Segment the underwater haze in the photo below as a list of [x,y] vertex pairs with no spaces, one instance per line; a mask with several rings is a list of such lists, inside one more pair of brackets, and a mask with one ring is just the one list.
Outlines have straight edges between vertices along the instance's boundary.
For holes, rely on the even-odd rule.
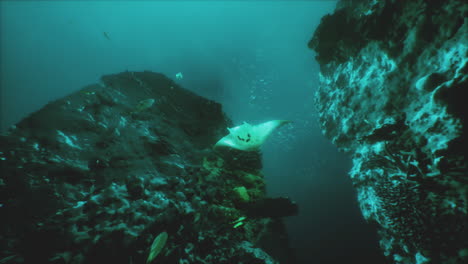
[[[291,246],[297,255],[297,263],[383,263],[374,228],[367,224],[361,215],[348,172],[351,166],[350,158],[340,152],[321,134],[314,105],[314,93],[318,85],[319,68],[314,53],[307,45],[322,17],[334,11],[336,1],[81,1],[1,1],[0,5],[1,47],[1,131],[5,132],[11,126],[48,103],[77,91],[87,85],[98,82],[102,75],[131,71],[150,71],[163,73],[183,87],[211,100],[221,103],[225,113],[237,125],[247,122],[254,124],[274,119],[293,120],[273,134],[262,148],[264,173],[269,196],[287,196],[299,204],[299,215],[285,218]],[[179,72],[183,77],[175,78]]]

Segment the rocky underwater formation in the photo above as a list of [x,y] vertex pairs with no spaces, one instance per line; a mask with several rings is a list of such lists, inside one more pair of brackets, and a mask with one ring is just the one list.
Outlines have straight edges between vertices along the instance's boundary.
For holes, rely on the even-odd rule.
[[468,4],[462,0],[428,1],[387,0],[383,1],[364,0],[360,1],[340,1],[334,13],[323,17],[308,46],[316,51],[321,70],[320,85],[316,97],[320,124],[325,135],[342,150],[351,154],[353,166],[349,174],[357,191],[358,199],[364,218],[377,226],[381,249],[391,263],[442,263],[447,264],[468,263],[468,213],[467,118],[468,110],[466,99],[468,84]]
[[297,214],[297,206],[286,198],[266,198],[259,152],[214,151],[213,145],[226,134],[231,122],[223,113],[220,104],[206,99],[180,87],[162,74],[147,72],[125,72],[120,74],[103,76],[101,83],[88,86],[75,93],[51,103],[23,120],[5,134],[0,136],[0,215],[0,263],[227,263],[295,263],[281,217]]

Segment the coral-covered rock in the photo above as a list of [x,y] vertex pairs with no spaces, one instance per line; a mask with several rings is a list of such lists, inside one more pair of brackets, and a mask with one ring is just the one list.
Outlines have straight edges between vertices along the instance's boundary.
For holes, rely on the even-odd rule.
[[[145,263],[152,243],[157,235],[167,231],[167,241],[155,257],[154,263],[277,263],[281,255],[292,259],[288,246],[272,248],[262,245],[262,237],[278,234],[278,240],[284,241],[285,234],[271,228],[271,223],[281,223],[278,219],[247,219],[242,227],[234,229],[231,222],[247,213],[236,207],[231,194],[233,188],[245,185],[255,188],[251,181],[244,181],[241,175],[254,174],[261,180],[257,185],[261,198],[265,196],[263,179],[258,169],[243,172],[236,176],[236,172],[225,166],[222,158],[214,153],[212,147],[226,132],[231,123],[224,115],[219,104],[201,97],[180,87],[163,75],[150,72],[126,72],[102,77],[102,83],[91,85],[71,95],[53,102],[21,121],[5,135],[0,136],[0,202],[0,263]],[[206,160],[217,161],[215,166],[204,166]],[[242,167],[242,159],[238,159],[238,169]],[[256,233],[251,230],[265,230]]]
[[395,0],[377,1],[340,1],[334,13],[323,18],[309,44],[316,52],[321,69],[320,84],[316,97],[319,119],[324,134],[342,150],[349,152],[353,159],[353,167],[350,172],[364,217],[369,221],[378,223],[382,250],[393,263],[468,263],[468,207],[467,124],[468,108],[465,103],[468,84],[468,3],[460,0],[436,1],[413,1]]

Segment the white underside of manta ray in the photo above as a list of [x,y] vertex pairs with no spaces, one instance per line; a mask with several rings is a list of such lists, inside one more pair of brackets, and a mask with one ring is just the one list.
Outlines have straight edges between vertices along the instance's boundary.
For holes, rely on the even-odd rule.
[[261,146],[274,130],[279,127],[283,125],[292,122],[287,120],[272,120],[256,125],[252,125],[245,122],[242,125],[231,128],[228,128],[229,134],[221,139],[215,144],[214,148],[223,147],[227,147],[232,148],[243,151],[255,151],[259,150]]

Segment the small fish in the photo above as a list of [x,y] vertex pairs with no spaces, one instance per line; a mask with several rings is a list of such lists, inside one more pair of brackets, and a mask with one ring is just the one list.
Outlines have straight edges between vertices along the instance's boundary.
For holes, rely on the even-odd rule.
[[230,223],[233,224],[233,228],[235,229],[239,227],[244,225],[244,223],[245,225],[244,220],[246,220],[246,217],[242,216],[243,217],[240,217],[236,220]]
[[238,222],[240,223],[236,223],[233,227],[235,229],[245,224],[243,223],[245,222]]
[[150,98],[150,99],[141,100],[136,106],[135,108],[135,112],[140,112],[145,110],[151,107],[155,103],[155,99]]
[[175,75],[176,77],[176,79],[183,79],[183,74],[180,72]]
[[239,217],[237,220],[230,222],[233,224],[241,222],[247,219],[246,218],[245,216],[241,216],[243,217]]
[[109,34],[107,32],[103,32],[103,34],[106,39],[111,40]]
[[94,95],[95,93],[96,92],[88,91],[82,91],[81,93],[85,95]]

